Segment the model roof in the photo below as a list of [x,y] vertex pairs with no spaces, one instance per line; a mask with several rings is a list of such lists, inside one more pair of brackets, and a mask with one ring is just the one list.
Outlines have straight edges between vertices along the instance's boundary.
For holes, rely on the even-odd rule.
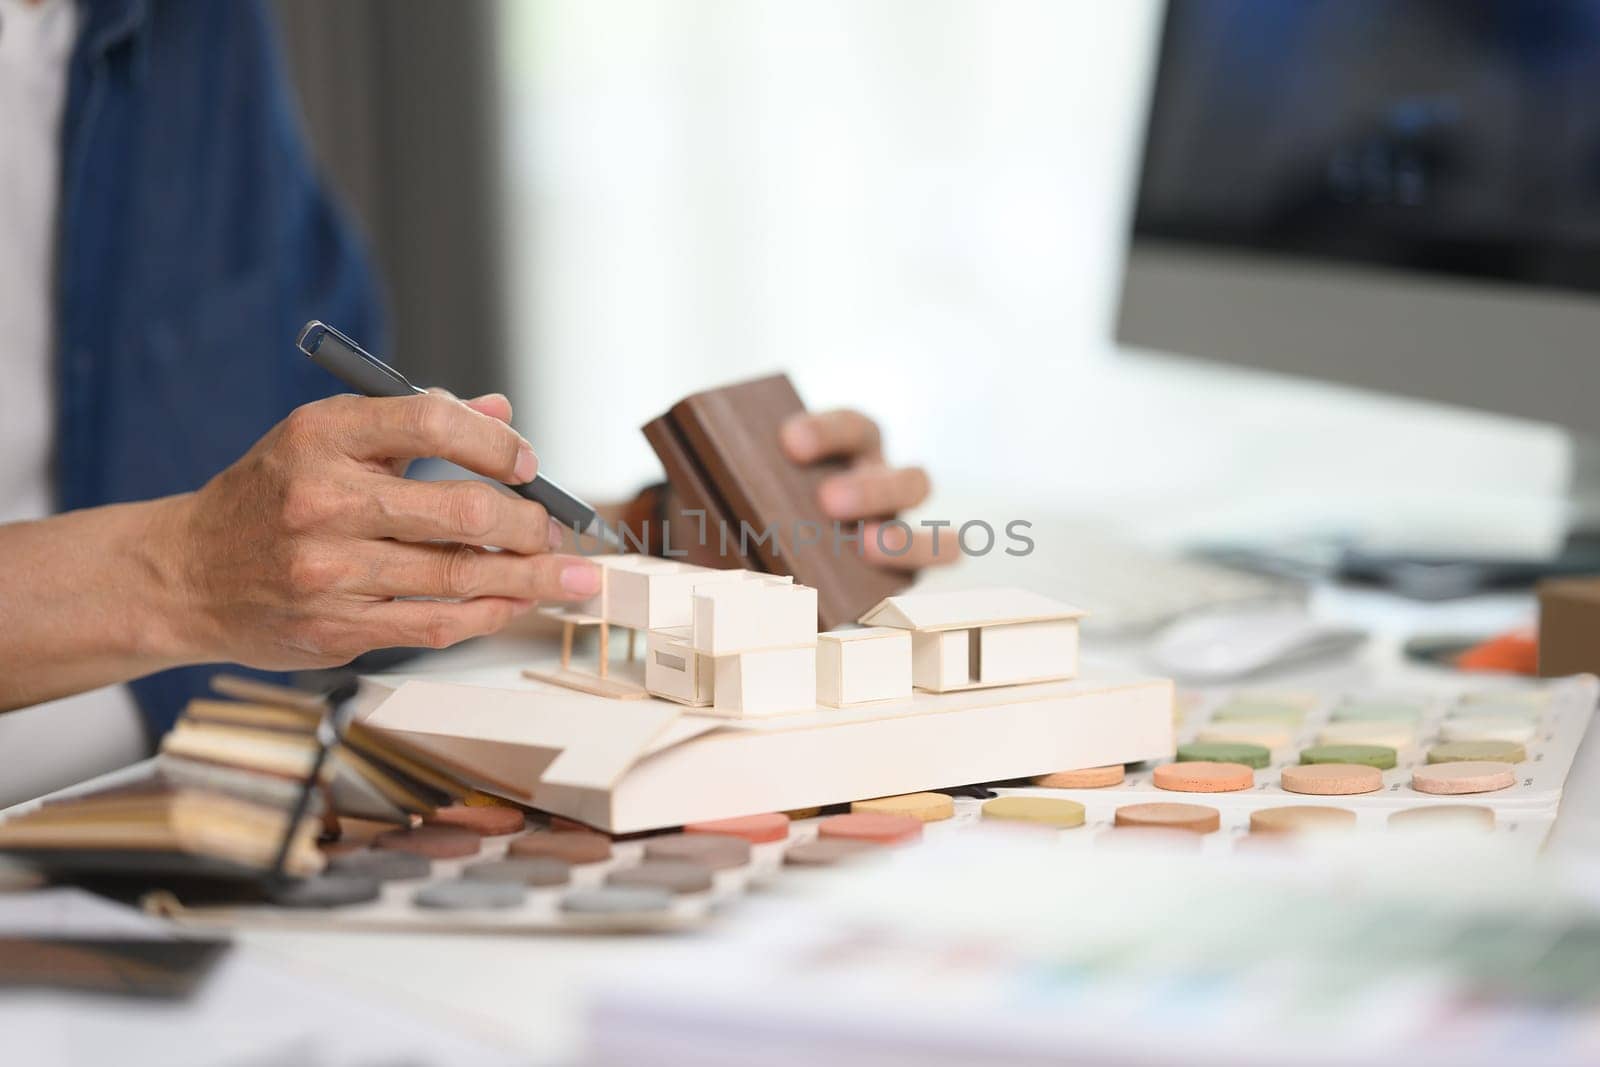
[[1085,614],[1082,610],[1028,590],[1000,587],[951,592],[897,595],[883,599],[858,620],[864,624],[928,631],[950,630],[980,626],[1080,618]]

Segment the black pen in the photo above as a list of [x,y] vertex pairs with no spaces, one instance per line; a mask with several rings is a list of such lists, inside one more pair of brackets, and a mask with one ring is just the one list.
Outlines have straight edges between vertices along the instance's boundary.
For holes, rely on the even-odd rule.
[[[370,397],[401,397],[426,393],[411,383],[399,372],[363,349],[346,335],[317,319],[305,324],[297,341],[297,347],[316,363],[356,391]],[[603,546],[619,551],[624,546],[616,533],[606,526],[595,509],[540,473],[531,482],[508,486],[516,493],[543,506],[551,517],[581,535],[593,535]]]

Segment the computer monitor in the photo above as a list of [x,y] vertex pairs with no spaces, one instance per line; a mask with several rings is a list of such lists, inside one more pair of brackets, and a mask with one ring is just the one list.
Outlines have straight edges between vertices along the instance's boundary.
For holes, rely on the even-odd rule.
[[1558,423],[1580,433],[1600,433],[1600,0],[1170,0],[1160,46],[1118,325],[1121,343]]

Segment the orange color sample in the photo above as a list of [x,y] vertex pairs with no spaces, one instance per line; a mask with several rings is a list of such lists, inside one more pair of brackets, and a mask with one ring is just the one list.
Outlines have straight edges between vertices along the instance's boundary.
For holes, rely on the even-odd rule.
[[782,813],[767,813],[756,815],[685,824],[684,830],[685,834],[714,834],[740,837],[753,844],[785,840],[789,836],[790,818]]
[[1254,785],[1253,770],[1244,764],[1206,761],[1185,761],[1156,767],[1151,775],[1155,786],[1165,790],[1196,793],[1215,793],[1247,790]]
[[908,843],[920,839],[923,832],[923,822],[913,817],[869,812],[856,812],[829,817],[818,824],[818,837],[824,839],[849,839],[884,844]]

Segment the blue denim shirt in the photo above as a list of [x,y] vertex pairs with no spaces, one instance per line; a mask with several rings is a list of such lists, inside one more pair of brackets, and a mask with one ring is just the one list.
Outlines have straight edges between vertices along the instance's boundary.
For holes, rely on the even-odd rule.
[[[83,24],[71,62],[64,120],[57,296],[58,506],[63,510],[157,497],[195,489],[235,459],[294,406],[340,390],[337,383],[294,350],[297,328],[313,316],[332,322],[381,351],[379,303],[363,249],[316,177],[267,12],[258,0],[82,0]],[[131,686],[154,736],[162,733],[215,668],[189,668],[150,676]]]

